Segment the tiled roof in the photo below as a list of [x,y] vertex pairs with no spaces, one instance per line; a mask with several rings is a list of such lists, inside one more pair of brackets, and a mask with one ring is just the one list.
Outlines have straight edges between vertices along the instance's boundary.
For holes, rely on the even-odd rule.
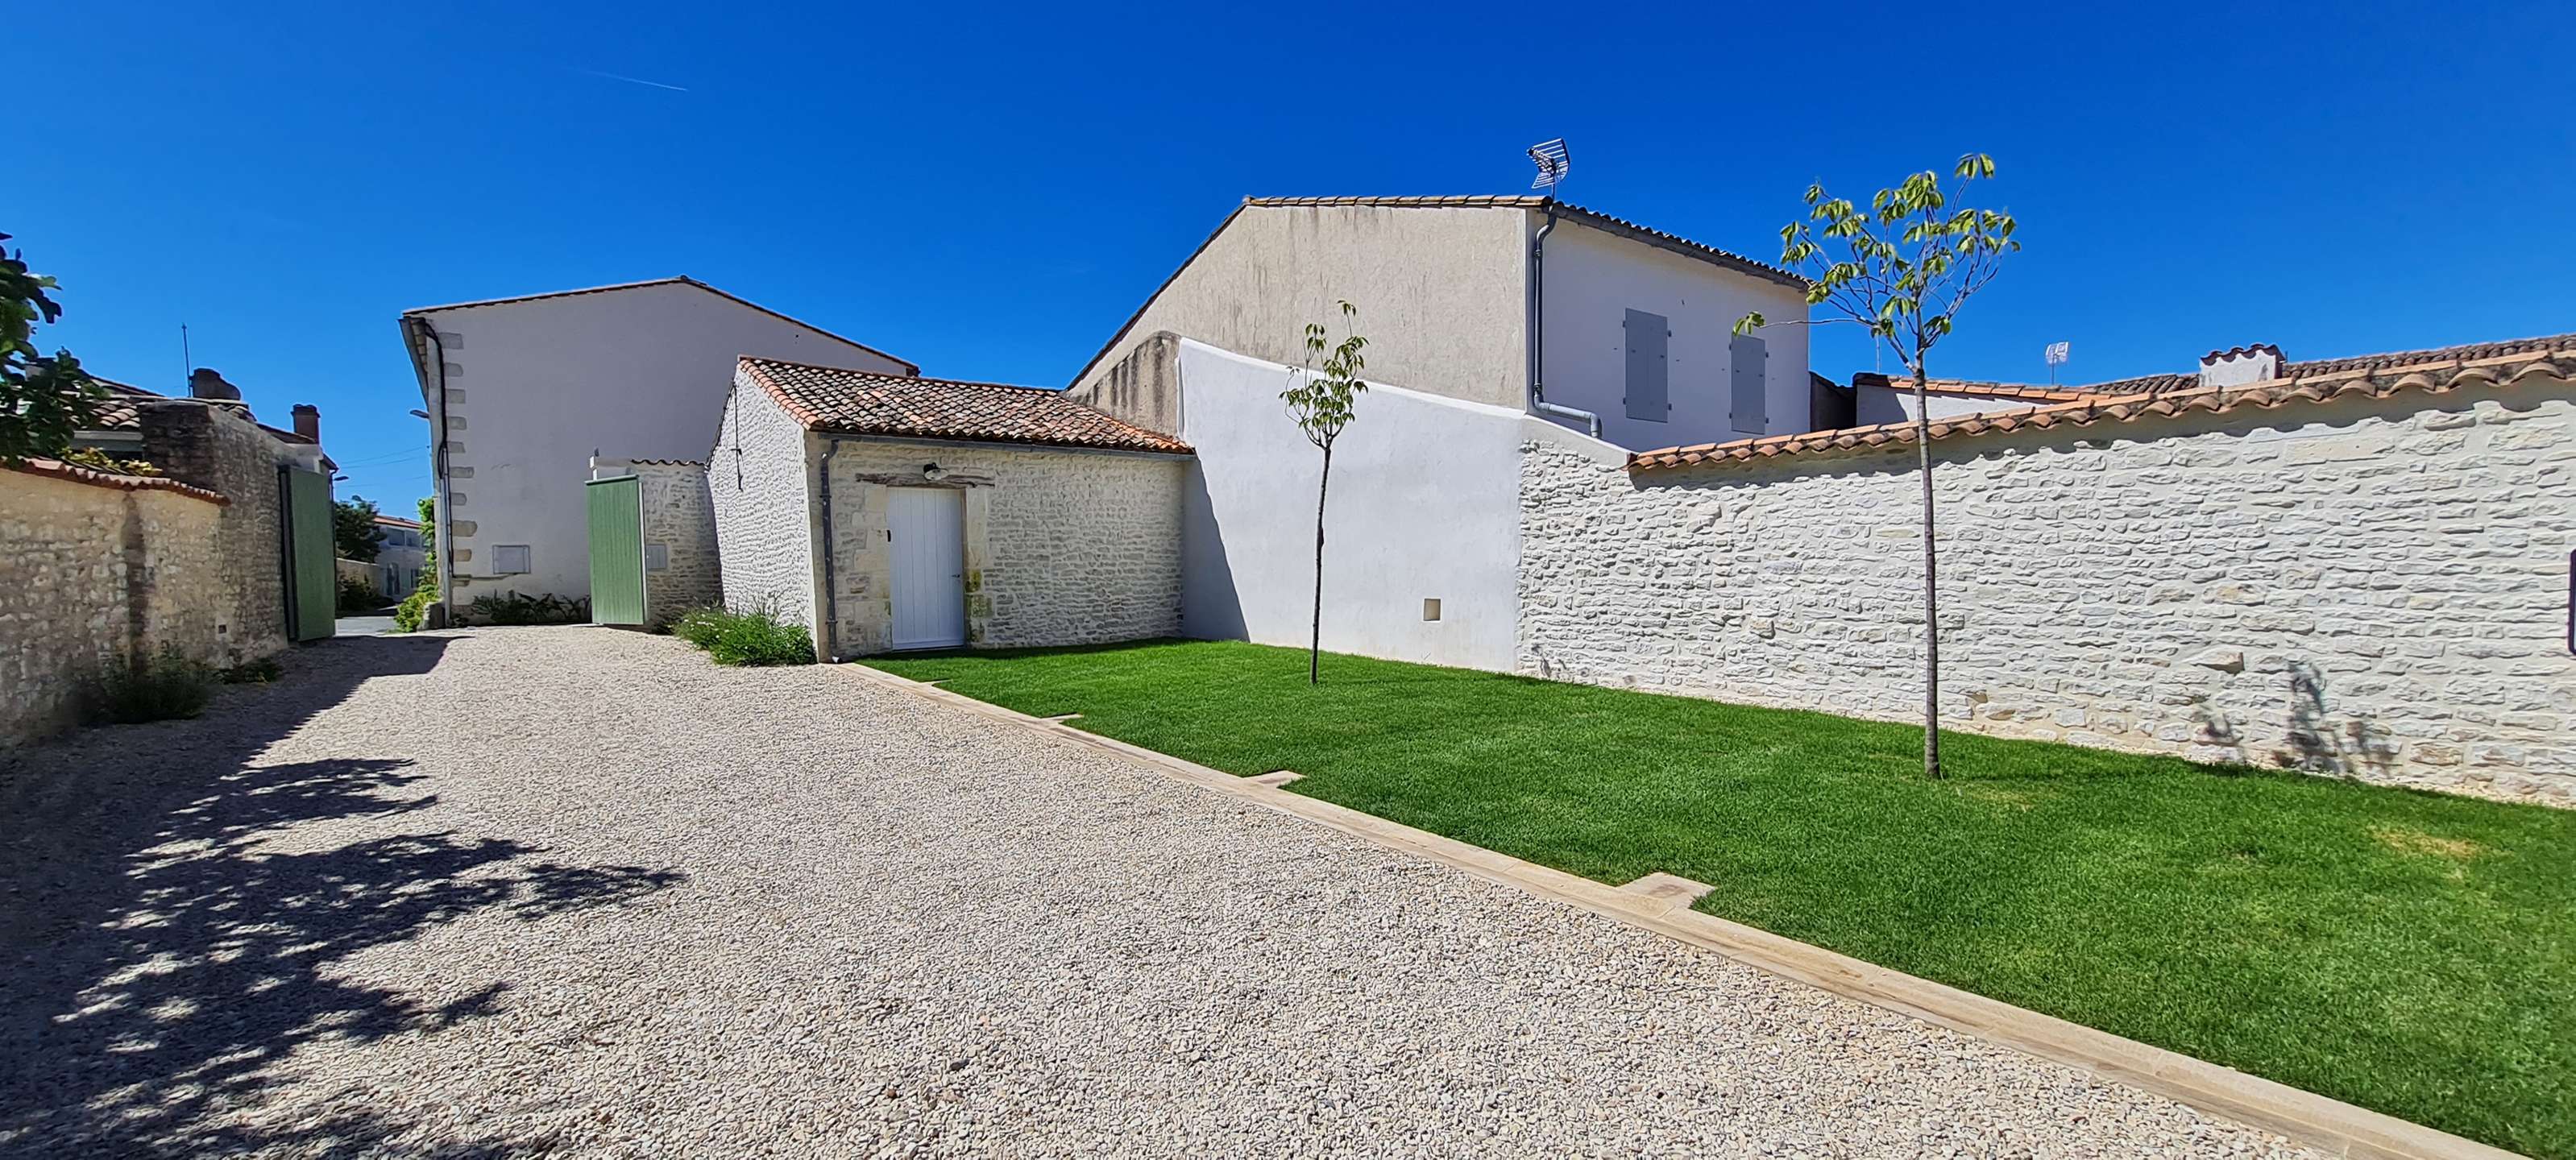
[[618,292],[662,286],[683,285],[696,288],[770,316],[816,332],[851,346],[899,362],[917,374],[919,367],[911,362],[751,301],[689,276],[681,275],[632,282],[412,308],[402,312],[405,317],[484,307],[501,306],[575,296]]
[[[1926,383],[1926,390],[1933,394],[2034,402],[2071,402],[2097,397],[2099,393],[2091,388],[2059,387],[1933,378]],[[1914,388],[1914,380],[1910,378],[1878,379],[1870,376],[1855,375],[1855,386],[1880,386],[1910,393]]]
[[98,378],[96,382],[108,391],[109,399],[102,405],[96,425],[87,429],[104,431],[138,429],[140,424],[140,413],[136,400],[163,398],[156,393],[126,384]]
[[830,432],[1187,454],[1192,450],[1178,439],[1129,424],[1066,398],[1062,390],[880,374],[744,357],[739,367],[806,428]]
[[[109,397],[101,408],[96,425],[83,430],[98,431],[140,431],[140,402],[170,399],[174,397],[111,380],[95,379],[98,384],[107,389]],[[290,430],[278,428],[254,419],[254,424],[280,442],[299,445],[318,445],[317,441]],[[321,456],[321,463],[336,470],[336,462],[327,455]],[[249,415],[246,405],[241,405],[243,415]]]
[[1246,198],[1248,206],[1293,207],[1370,206],[1398,208],[1508,208],[1541,211],[1552,204],[1563,216],[1658,246],[1802,290],[1809,284],[1799,275],[1759,261],[1599,211],[1537,195],[1452,195],[1444,196],[1363,196]]
[[[2350,397],[2384,398],[2407,390],[2440,393],[2471,386],[2508,386],[2532,382],[2564,382],[2576,376],[2576,334],[2288,364],[2282,378],[2238,386],[2200,387],[2192,376],[2154,376],[2081,388],[2093,396],[2084,400],[1934,419],[1927,426],[1932,439],[2110,421],[2125,423],[2202,411],[2224,413],[2246,407],[2276,408]],[[1638,452],[1629,457],[1631,471],[1755,460],[1774,456],[1907,443],[1917,438],[1914,421]],[[2170,382],[2189,385],[2136,387]]]
[[421,528],[421,524],[414,520],[378,514],[374,519],[375,524],[416,530]]
[[228,499],[220,493],[186,484],[163,477],[127,475],[101,471],[49,458],[31,458],[15,466],[0,465],[0,469],[11,470],[91,485],[127,490],[164,490],[218,504],[228,504]]

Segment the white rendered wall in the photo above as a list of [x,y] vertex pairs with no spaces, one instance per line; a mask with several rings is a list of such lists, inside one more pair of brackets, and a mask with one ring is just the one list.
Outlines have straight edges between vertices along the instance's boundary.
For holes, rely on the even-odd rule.
[[[1571,448],[1591,461],[1619,463],[1616,450],[1508,409],[1372,383],[1336,447],[1327,523],[1323,634],[1325,649],[1410,661],[1504,671],[1514,666],[1522,447],[1534,439]],[[1289,368],[1186,340],[1180,347],[1184,437],[1198,451],[1183,490],[1183,631],[1190,636],[1298,646],[1307,643],[1313,599],[1314,517],[1321,454],[1299,431],[1279,398]],[[1441,620],[1423,620],[1423,599],[1442,600]]]
[[[1775,324],[1808,316],[1803,291],[1562,219],[1545,242],[1543,273],[1543,380],[1547,401],[1599,414],[1606,441],[1637,450],[1810,430],[1807,327]],[[1660,315],[1670,321],[1668,384],[1671,418],[1663,423],[1628,418],[1625,411],[1625,312],[1632,309]],[[1737,319],[1757,311],[1775,323],[1755,333],[1768,347],[1764,430],[1738,430],[1730,422],[1729,344]],[[1532,226],[1544,225],[1544,216],[1532,214]]]
[[[440,551],[453,550],[451,604],[509,591],[588,595],[585,482],[593,453],[639,459],[703,460],[714,437],[739,356],[748,355],[905,375],[911,368],[894,359],[690,284],[670,284],[431,312],[425,316],[444,337],[451,451],[445,490],[452,525]],[[532,572],[494,576],[495,545],[529,545]]]

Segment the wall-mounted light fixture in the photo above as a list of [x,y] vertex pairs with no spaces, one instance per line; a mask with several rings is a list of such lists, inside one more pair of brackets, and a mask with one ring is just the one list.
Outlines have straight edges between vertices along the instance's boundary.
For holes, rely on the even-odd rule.
[[935,482],[942,480],[948,473],[935,462],[923,465],[922,472],[923,477],[926,481]]

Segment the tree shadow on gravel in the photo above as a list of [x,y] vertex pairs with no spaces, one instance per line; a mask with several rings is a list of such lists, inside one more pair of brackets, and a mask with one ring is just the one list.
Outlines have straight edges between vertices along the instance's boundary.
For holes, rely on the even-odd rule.
[[680,872],[628,866],[570,866],[539,858],[544,849],[502,837],[441,830],[382,834],[318,849],[296,832],[301,823],[364,819],[394,830],[439,801],[407,758],[253,764],[268,743],[308,723],[369,678],[427,671],[443,641],[364,637],[292,656],[286,683],[222,703],[203,720],[85,733],[73,742],[14,756],[0,791],[0,1156],[191,1156],[256,1151],[492,1156],[512,1149],[441,1137],[348,1093],[284,1115],[272,1110],[272,1067],[306,1043],[363,1043],[397,1035],[438,1033],[493,1009],[508,987],[498,980],[438,1002],[333,974],[333,964],[372,947],[408,941],[441,924],[494,912],[525,920],[635,900],[683,881]]

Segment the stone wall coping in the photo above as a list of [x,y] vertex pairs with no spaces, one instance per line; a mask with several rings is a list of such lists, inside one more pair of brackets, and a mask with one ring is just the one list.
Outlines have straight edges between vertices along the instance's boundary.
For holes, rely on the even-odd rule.
[[148,490],[167,491],[219,505],[229,504],[230,500],[220,493],[160,477],[122,475],[97,470],[50,458],[31,458],[17,465],[0,464],[0,468],[26,474],[48,477],[91,486],[133,491]]
[[[2536,383],[2567,383],[2576,372],[2576,343],[2552,339],[2533,349],[2483,358],[2443,359],[2389,367],[2364,367],[2235,386],[2214,386],[2170,392],[2088,397],[2078,401],[2007,410],[1979,412],[1930,421],[1924,436],[1934,440],[2071,424],[2080,427],[2107,420],[2124,424],[2142,419],[2178,417],[2195,410],[2223,414],[2248,405],[2266,408],[2327,402],[2346,397],[2387,398],[2408,390],[2439,394],[2466,387],[2506,388]],[[1915,420],[1858,427],[1643,451],[1629,457],[1628,470],[1638,473],[1695,466],[1718,466],[1783,455],[1872,448],[1913,442],[1919,437]]]

